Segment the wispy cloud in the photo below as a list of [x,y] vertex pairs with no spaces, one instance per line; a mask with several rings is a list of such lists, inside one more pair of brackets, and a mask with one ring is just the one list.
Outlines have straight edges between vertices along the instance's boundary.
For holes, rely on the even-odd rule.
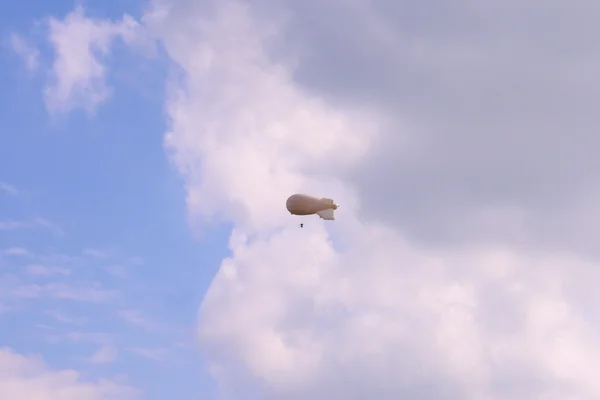
[[28,274],[32,276],[47,277],[59,275],[64,276],[68,276],[72,273],[68,268],[54,267],[49,267],[35,264],[27,266],[27,270]]
[[140,257],[139,257],[135,256],[137,257],[132,257],[127,260],[126,263],[133,266],[140,266],[144,264],[144,260]]
[[129,277],[130,276],[128,270],[124,266],[120,265],[111,265],[106,267],[106,271],[111,275],[117,278],[124,279]]
[[46,254],[48,255],[43,255],[38,258],[39,261],[45,264],[60,265],[67,265],[71,266],[84,264],[86,260],[82,257],[74,256],[66,254]]
[[67,341],[77,343],[90,343],[102,346],[108,346],[113,344],[113,340],[112,336],[106,333],[99,332],[73,331],[66,333],[60,333],[47,336],[47,340],[51,343],[56,343],[62,341]]
[[8,231],[11,230],[27,229],[40,228],[46,228],[54,232],[55,234],[62,235],[64,232],[60,226],[47,220],[43,218],[38,217],[28,221],[18,220],[0,220],[0,230]]
[[87,319],[82,317],[77,318],[68,316],[62,312],[58,310],[48,310],[44,313],[56,321],[61,323],[73,325],[84,325]]
[[50,283],[52,284],[38,285],[39,284],[23,285],[19,286],[12,290],[12,294],[17,297],[32,299],[46,297],[57,299],[96,303],[103,303],[116,298],[116,292],[100,288],[99,285],[94,285],[84,284],[76,286],[62,283]]
[[19,194],[19,191],[13,186],[5,182],[0,182],[0,192],[6,194],[6,195],[15,196]]
[[138,310],[130,309],[124,309],[118,311],[117,315],[131,325],[143,328],[148,330],[152,330],[156,327],[154,323],[149,319],[143,316]]
[[15,34],[11,34],[10,39],[10,43],[13,51],[23,58],[27,69],[31,72],[35,71],[38,66],[39,55],[39,51],[28,43],[28,42],[19,35]]
[[0,303],[0,315],[17,310],[18,308],[14,306],[9,305]]
[[54,232],[55,234],[59,235],[63,235],[64,233],[62,227],[55,223],[49,221],[43,218],[34,218],[34,223],[38,226],[47,228]]
[[34,226],[35,225],[30,222],[23,221],[9,220],[0,220],[0,230],[8,231],[9,230],[25,229],[30,228]]
[[41,323],[39,323],[35,325],[35,327],[40,329],[48,331],[55,330],[56,328],[57,327]]
[[110,335],[106,333],[98,332],[87,332],[75,331],[69,333],[64,336],[65,339],[75,342],[84,342],[102,344],[107,344],[111,343],[112,339]]
[[105,252],[97,249],[89,248],[88,249],[84,249],[82,253],[87,256],[93,257],[95,258],[99,258],[103,259],[108,257],[108,254]]
[[30,256],[31,254],[27,249],[20,247],[10,247],[12,248],[7,248],[2,251],[2,254],[12,256]]
[[110,266],[105,267],[107,272],[111,275],[117,278],[125,279],[130,277],[130,271],[131,267],[136,267],[140,266],[144,264],[144,260],[140,257],[131,257],[123,261],[118,264],[108,265]]
[[96,364],[105,364],[114,362],[117,358],[118,353],[115,347],[110,345],[103,345],[90,357],[89,362]]
[[164,358],[168,353],[167,349],[161,348],[136,347],[135,347],[133,348],[128,348],[128,351],[142,357],[154,360],[159,360]]

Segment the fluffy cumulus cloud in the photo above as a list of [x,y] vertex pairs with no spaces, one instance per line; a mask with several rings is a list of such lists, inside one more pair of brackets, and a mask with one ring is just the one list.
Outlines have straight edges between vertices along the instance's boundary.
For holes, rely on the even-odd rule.
[[61,370],[57,371],[50,369],[38,356],[26,356],[20,355],[7,348],[0,348],[0,397],[8,399],[15,398],[45,400],[66,400],[70,399],[93,400],[103,400],[107,399],[122,400],[128,400],[137,399],[139,394],[137,390],[115,382],[106,380],[95,382],[87,382],[81,379],[80,374],[72,370]]
[[[381,398],[514,399],[592,399],[600,396],[596,377],[600,369],[596,322],[597,300],[591,283],[597,275],[594,256],[566,239],[580,228],[589,235],[593,226],[598,177],[594,170],[594,61],[584,37],[572,49],[551,25],[559,15],[565,23],[585,19],[565,35],[584,35],[594,18],[577,10],[534,11],[536,2],[502,4],[464,2],[432,5],[351,2],[321,3],[220,2],[212,7],[182,1],[156,6],[148,21],[183,74],[173,85],[168,107],[172,127],[165,137],[169,155],[186,180],[190,213],[199,222],[215,217],[233,221],[231,256],[223,262],[200,308],[199,337],[224,392],[235,398],[254,389],[265,399]],[[285,197],[297,191],[332,197],[342,205],[333,224],[309,217],[303,230],[284,209]]]
[[[599,300],[593,284],[598,279],[597,228],[598,170],[596,122],[598,52],[593,39],[597,31],[597,8],[587,0],[578,9],[532,0],[501,3],[439,0],[427,5],[397,2],[241,1],[197,2],[174,0],[154,2],[141,23],[151,36],[159,38],[174,64],[167,107],[170,127],[164,138],[168,156],[185,179],[190,217],[201,226],[213,220],[232,221],[231,256],[223,261],[201,305],[198,324],[200,343],[225,396],[245,399],[253,393],[263,399],[371,399],[425,398],[446,399],[595,399],[600,397],[600,332],[596,326]],[[289,216],[284,207],[286,197],[296,191],[334,198],[341,205],[335,222]],[[80,26],[88,27],[88,42],[107,50],[107,38],[123,31],[111,24],[83,19]],[[89,45],[82,45],[86,75],[100,78],[105,71],[90,56]],[[78,78],[68,78],[54,90],[69,103]],[[70,71],[71,60],[66,56],[54,71]],[[65,22],[54,22],[57,38]],[[68,18],[83,18],[80,10]]]

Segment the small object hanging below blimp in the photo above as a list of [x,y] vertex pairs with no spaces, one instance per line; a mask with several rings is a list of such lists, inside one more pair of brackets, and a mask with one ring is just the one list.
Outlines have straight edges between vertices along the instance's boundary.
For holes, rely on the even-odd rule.
[[319,198],[303,194],[294,194],[287,199],[286,204],[286,208],[291,214],[303,216],[316,214],[321,218],[325,220],[335,220],[334,216],[334,212],[338,207],[331,198]]

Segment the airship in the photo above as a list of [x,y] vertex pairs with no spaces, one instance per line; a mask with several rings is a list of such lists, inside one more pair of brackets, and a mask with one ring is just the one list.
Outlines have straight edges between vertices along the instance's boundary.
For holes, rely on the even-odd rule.
[[338,207],[331,198],[319,198],[303,194],[293,194],[286,200],[286,208],[291,214],[303,216],[316,214],[321,218],[325,220],[334,220],[334,212]]

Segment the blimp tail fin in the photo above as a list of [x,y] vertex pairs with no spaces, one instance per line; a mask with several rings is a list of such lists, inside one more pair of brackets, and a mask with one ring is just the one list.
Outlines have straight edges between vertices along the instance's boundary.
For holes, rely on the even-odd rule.
[[325,220],[335,220],[334,215],[334,210],[332,209],[327,209],[325,210],[324,210],[317,212],[317,215],[319,215],[319,217]]
[[333,199],[327,198],[322,198],[321,201],[331,206],[334,210],[337,209],[338,205],[334,203]]

